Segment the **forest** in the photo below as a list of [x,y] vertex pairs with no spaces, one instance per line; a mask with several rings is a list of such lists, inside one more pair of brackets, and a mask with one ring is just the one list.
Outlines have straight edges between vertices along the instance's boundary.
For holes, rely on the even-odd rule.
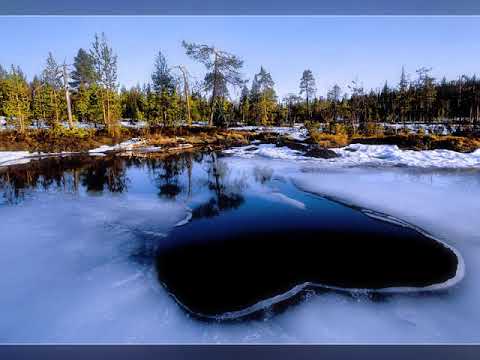
[[[429,67],[420,67],[412,77],[402,69],[398,84],[386,84],[378,89],[365,90],[359,81],[353,81],[345,90],[336,84],[329,90],[326,97],[317,96],[316,83],[312,70],[306,69],[299,76],[299,88],[281,99],[275,92],[275,81],[263,65],[250,81],[242,72],[244,62],[239,56],[209,45],[182,42],[186,55],[205,66],[205,74],[202,81],[193,81],[188,69],[183,65],[168,63],[165,55],[160,50],[153,62],[151,82],[129,88],[120,87],[117,77],[117,57],[106,36],[96,33],[89,49],[79,48],[72,64],[59,63],[51,52],[47,55],[43,72],[28,80],[18,64],[6,68],[0,65],[0,112],[4,125],[22,134],[30,127],[55,129],[61,126],[72,129],[83,123],[106,129],[110,135],[118,131],[120,119],[128,119],[133,123],[141,121],[151,126],[173,127],[201,122],[212,126],[223,127],[243,125],[292,125],[300,122],[342,124],[354,132],[379,123],[392,123],[401,124],[422,123],[465,124],[476,130],[479,124],[480,80],[474,75],[462,75],[452,80],[433,78]],[[235,88],[240,96],[232,96]]]

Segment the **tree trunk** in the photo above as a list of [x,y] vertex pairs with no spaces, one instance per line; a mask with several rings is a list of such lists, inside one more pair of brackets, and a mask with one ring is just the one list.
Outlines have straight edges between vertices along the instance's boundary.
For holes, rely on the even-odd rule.
[[214,73],[213,84],[212,95],[211,112],[209,122],[209,126],[213,126],[214,110],[215,110],[217,91],[217,80],[218,74],[217,63],[218,59],[217,57],[217,53],[214,48],[213,50],[215,55],[214,60],[214,68],[213,75]]
[[67,106],[67,111],[69,127],[72,129],[74,126],[73,122],[72,109],[71,105],[69,89],[68,84],[68,78],[67,67],[65,63],[63,66],[63,75],[64,85],[65,95]]
[[188,79],[187,78],[186,69],[183,67],[185,66],[179,66],[179,68],[181,71],[183,76],[184,84],[184,94],[186,103],[187,115],[187,124],[190,125],[191,125],[191,112],[190,108],[189,91]]

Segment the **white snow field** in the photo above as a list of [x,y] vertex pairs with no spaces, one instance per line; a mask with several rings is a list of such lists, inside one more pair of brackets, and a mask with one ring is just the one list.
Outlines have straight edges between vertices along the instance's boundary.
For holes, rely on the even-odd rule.
[[[189,216],[189,210],[179,203],[140,194],[109,195],[100,197],[81,194],[39,193],[15,206],[0,206],[0,229],[2,249],[0,253],[0,341],[4,343],[52,343],[353,343],[464,343],[480,341],[480,204],[480,173],[475,162],[470,166],[464,158],[462,166],[445,169],[412,161],[409,167],[392,166],[392,162],[380,159],[363,161],[358,148],[356,159],[310,160],[273,156],[234,149],[232,156],[220,158],[229,165],[231,180],[240,179],[246,174],[260,172],[278,180],[291,182],[301,189],[388,214],[420,227],[458,250],[464,257],[466,272],[462,282],[440,293],[400,294],[376,300],[365,294],[348,295],[336,293],[310,294],[300,303],[281,313],[268,315],[261,319],[229,323],[200,321],[189,317],[159,285],[154,270],[137,259],[132,259],[132,250],[138,245],[134,231],[146,231],[159,237]],[[301,203],[272,188],[265,196],[300,207]],[[141,184],[151,187],[143,172],[131,175],[131,187]],[[438,164],[444,155],[429,158],[432,164]],[[272,147],[261,144],[260,148],[275,153]]]
[[304,156],[301,151],[291,149],[287,147],[278,147],[273,144],[261,144],[234,148],[225,151],[226,153],[249,159],[259,157],[271,159],[294,160],[306,163],[310,163],[315,166],[332,166],[336,167],[355,166],[405,166],[427,168],[480,168],[480,148],[471,153],[463,153],[447,150],[426,150],[422,151],[408,150],[401,150],[395,145],[374,145],[352,144],[342,148],[333,149],[339,156],[338,158],[328,159],[313,158]]

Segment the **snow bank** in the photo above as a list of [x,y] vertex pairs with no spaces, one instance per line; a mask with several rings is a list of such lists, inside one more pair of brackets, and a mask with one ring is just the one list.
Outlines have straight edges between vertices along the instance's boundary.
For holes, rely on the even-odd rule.
[[307,160],[312,158],[302,156],[302,152],[285,147],[278,147],[273,144],[261,144],[255,146],[251,145],[240,147],[235,147],[230,149],[224,150],[224,153],[251,159],[251,158],[260,157],[271,159],[294,160]]
[[406,129],[407,131],[415,133],[422,131],[426,134],[449,135],[459,130],[465,129],[465,130],[469,131],[473,130],[471,125],[452,124],[445,123],[447,124],[412,124],[392,123],[378,123],[386,130],[390,129],[397,131]]
[[471,153],[463,153],[447,150],[427,150],[423,151],[405,150],[401,150],[395,145],[375,145],[353,144],[343,148],[333,149],[340,157],[331,159],[323,159],[308,157],[304,156],[302,152],[285,147],[277,147],[272,144],[261,144],[254,147],[250,146],[238,147],[226,150],[225,153],[249,159],[260,157],[285,160],[294,160],[315,165],[351,167],[354,166],[373,166],[378,167],[382,166],[434,168],[475,168],[480,167],[480,148]]
[[30,161],[29,156],[30,158],[33,154],[29,152],[25,151],[2,151],[4,152],[0,152],[0,166],[5,166],[14,164],[27,163]]
[[274,133],[279,135],[288,136],[293,139],[301,141],[305,140],[308,136],[308,131],[302,124],[298,124],[293,127],[271,127],[251,126],[231,127],[230,130],[245,131],[250,131],[260,133],[267,132]]
[[[79,154],[78,152],[45,153],[33,153],[26,151],[0,151],[0,167],[4,166],[28,163],[29,162],[34,159],[39,159],[44,157],[59,156],[65,156]],[[102,155],[105,153],[113,151],[124,151],[132,150],[140,145],[144,143],[144,141],[138,138],[134,138],[113,146],[103,145],[95,149],[89,150],[89,154],[94,155]],[[144,152],[152,152],[159,151],[160,147],[146,147]]]
[[130,150],[131,150],[140,145],[144,143],[144,140],[143,140],[139,138],[133,138],[131,139],[123,142],[119,144],[110,146],[106,145],[103,145],[97,148],[90,150],[89,149],[89,153],[104,153],[113,151]]
[[461,168],[476,167],[480,166],[480,148],[471,153],[463,153],[447,150],[426,150],[422,151],[408,150],[401,150],[395,145],[374,145],[352,144],[346,147],[338,149],[332,149],[341,156],[341,161],[355,165],[400,166],[425,167],[454,168]]
[[147,127],[148,125],[149,124],[145,121],[138,121],[134,122],[127,120],[123,120],[119,122],[123,127],[130,128],[138,129]]

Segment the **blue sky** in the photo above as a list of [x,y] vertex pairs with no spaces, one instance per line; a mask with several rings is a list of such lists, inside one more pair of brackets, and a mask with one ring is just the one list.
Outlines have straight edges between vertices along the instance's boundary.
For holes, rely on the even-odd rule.
[[408,73],[414,78],[416,69],[422,66],[433,67],[432,73],[436,77],[456,78],[461,74],[480,73],[480,17],[175,17],[0,17],[0,35],[1,39],[0,62],[3,66],[20,65],[29,78],[42,70],[49,51],[61,62],[65,59],[71,63],[79,47],[88,48],[95,32],[105,32],[118,56],[118,72],[120,84],[130,86],[149,81],[154,57],[160,48],[171,65],[185,64],[195,79],[203,79],[204,71],[202,66],[191,61],[185,54],[181,44],[182,40],[212,44],[240,56],[245,62],[244,75],[251,80],[262,64],[271,73],[276,85],[277,93],[282,96],[290,92],[297,93],[299,80],[304,69],[312,69],[317,82],[318,95],[325,95],[328,88],[337,82],[344,91],[349,83],[356,79],[362,83],[366,89],[382,87],[385,80],[396,86],[403,64]]

